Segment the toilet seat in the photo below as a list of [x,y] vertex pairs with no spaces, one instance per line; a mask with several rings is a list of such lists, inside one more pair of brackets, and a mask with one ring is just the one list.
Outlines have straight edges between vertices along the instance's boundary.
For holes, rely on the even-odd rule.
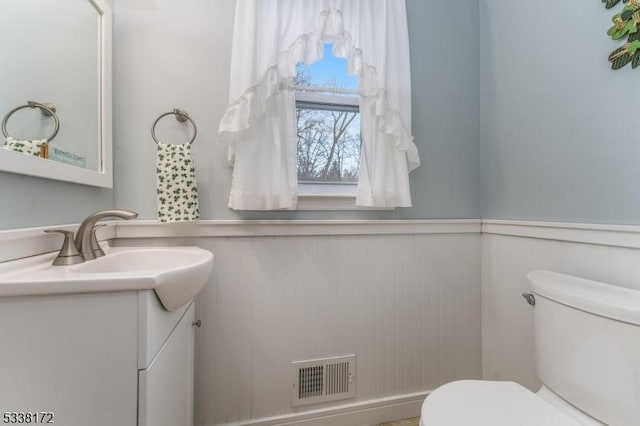
[[581,426],[576,421],[535,394],[514,382],[505,382],[465,380],[450,383],[440,387],[431,393],[423,403],[421,414],[421,426],[515,426]]

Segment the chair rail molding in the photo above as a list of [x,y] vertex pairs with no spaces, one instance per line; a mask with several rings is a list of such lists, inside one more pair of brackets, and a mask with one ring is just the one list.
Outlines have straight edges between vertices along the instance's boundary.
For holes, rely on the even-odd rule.
[[640,248],[640,226],[578,223],[532,221],[500,220],[490,220],[484,219],[482,223],[482,234],[488,234],[551,240],[630,248]]
[[116,228],[116,238],[157,238],[180,237],[220,237],[295,236],[345,235],[457,234],[471,233],[478,234],[481,230],[481,219],[457,219],[455,220],[320,220],[316,221],[304,220],[205,220],[183,223],[162,224],[154,220],[118,221]]
[[[59,250],[62,245],[62,240],[60,234],[46,234],[44,230],[53,228],[74,231],[78,228],[79,224],[66,224],[64,225],[58,225],[10,230],[0,231],[0,263]],[[112,240],[115,236],[115,229],[114,222],[105,222],[108,226],[101,227],[96,233],[99,241]]]
[[[482,219],[453,219],[449,220],[204,220],[192,222],[168,224],[153,220],[115,221],[104,222],[110,226],[98,230],[100,240],[111,240],[121,238],[247,237],[253,236],[358,235],[461,234],[484,234],[513,236],[631,248],[640,248],[640,226],[579,223]],[[53,227],[74,230],[78,224],[68,224],[0,231],[0,262],[50,252],[58,249],[58,237],[44,234],[44,229]]]

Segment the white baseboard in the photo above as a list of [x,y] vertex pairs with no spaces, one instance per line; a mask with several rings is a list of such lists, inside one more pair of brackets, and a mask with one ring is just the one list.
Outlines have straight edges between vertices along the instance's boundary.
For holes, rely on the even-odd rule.
[[419,392],[331,407],[310,411],[224,424],[228,426],[367,426],[407,418],[418,417],[424,400],[430,391]]

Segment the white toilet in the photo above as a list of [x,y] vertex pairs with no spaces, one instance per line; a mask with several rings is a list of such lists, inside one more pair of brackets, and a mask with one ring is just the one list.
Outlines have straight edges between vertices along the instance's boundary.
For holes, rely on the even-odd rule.
[[534,318],[537,373],[544,386],[535,394],[516,383],[466,380],[449,383],[433,391],[423,403],[421,415],[421,426],[550,426],[592,425],[640,426],[640,291],[628,289],[546,271],[535,271],[528,274],[534,308]]

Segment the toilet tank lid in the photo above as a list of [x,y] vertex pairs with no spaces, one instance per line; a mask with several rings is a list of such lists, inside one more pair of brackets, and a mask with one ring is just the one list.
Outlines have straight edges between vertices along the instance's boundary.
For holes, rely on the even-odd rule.
[[559,303],[597,315],[624,322],[640,325],[640,291],[589,280],[559,273],[539,270],[527,274],[531,290],[535,294]]

